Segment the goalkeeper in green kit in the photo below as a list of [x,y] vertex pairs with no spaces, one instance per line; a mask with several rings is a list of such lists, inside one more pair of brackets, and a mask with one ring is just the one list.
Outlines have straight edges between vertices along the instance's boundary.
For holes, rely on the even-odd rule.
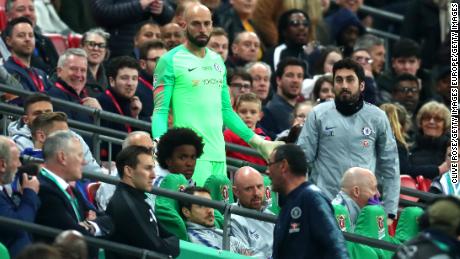
[[226,163],[225,144],[222,130],[224,125],[234,132],[258,151],[263,156],[267,158],[272,149],[281,143],[266,141],[248,128],[231,107],[229,91],[226,81],[226,68],[220,55],[206,48],[212,29],[211,13],[207,7],[199,3],[189,5],[184,15],[186,23],[185,28],[187,39],[185,43],[174,48],[160,58],[155,70],[154,79],[154,107],[152,122],[152,130],[153,138],[157,139],[167,131],[168,110],[172,110],[174,127],[185,127],[190,128],[203,138],[205,143],[203,155],[198,159],[193,177],[198,186],[202,186],[207,178],[212,174],[219,174],[226,175]]

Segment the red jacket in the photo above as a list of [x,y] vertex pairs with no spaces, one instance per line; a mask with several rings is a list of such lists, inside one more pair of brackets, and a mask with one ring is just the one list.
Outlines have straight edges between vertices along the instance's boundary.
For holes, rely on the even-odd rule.
[[[260,165],[266,165],[266,161],[262,158],[257,157],[233,151],[227,151],[226,154],[230,157],[239,159]],[[237,144],[242,146],[249,147],[249,144],[247,143],[242,139],[230,130],[226,129],[224,132],[224,137],[225,141],[230,143]],[[265,140],[271,140],[264,132],[261,128],[255,128],[254,132],[258,135],[264,136]]]

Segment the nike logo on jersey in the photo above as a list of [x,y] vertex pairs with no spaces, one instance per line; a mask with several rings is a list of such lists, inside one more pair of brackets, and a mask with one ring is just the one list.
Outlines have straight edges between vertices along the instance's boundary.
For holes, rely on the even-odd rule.
[[199,67],[195,67],[193,68],[188,68],[188,72],[192,72],[194,70],[198,68]]
[[337,127],[335,126],[330,127],[326,126],[325,129],[327,131],[331,130]]

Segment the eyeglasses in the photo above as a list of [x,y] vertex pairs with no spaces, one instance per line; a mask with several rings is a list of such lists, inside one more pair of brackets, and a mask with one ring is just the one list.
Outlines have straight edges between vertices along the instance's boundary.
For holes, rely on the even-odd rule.
[[428,114],[424,114],[423,116],[422,114],[421,120],[424,121],[431,121],[433,119],[436,123],[443,122],[444,120],[443,118],[437,115]]
[[421,91],[417,88],[409,87],[401,87],[397,88],[397,91],[405,94],[411,93],[414,94],[418,93]]
[[240,89],[246,88],[244,89],[249,89],[251,88],[251,84],[249,83],[231,83],[230,86],[233,87]]
[[145,60],[153,62],[157,62],[158,61],[160,57],[155,57],[153,58],[146,58]]
[[373,63],[373,59],[366,57],[358,56],[354,58],[355,60],[356,61],[360,63],[372,64]]
[[290,20],[288,23],[289,26],[298,27],[300,27],[302,25],[306,27],[308,27],[310,24],[308,20]]
[[105,43],[99,43],[92,41],[85,41],[84,43],[91,48],[95,49],[97,47],[101,49],[105,49],[107,46],[107,44]]
[[277,160],[270,162],[267,163],[267,167],[269,167],[280,162],[284,160],[285,159],[279,159],[281,160]]

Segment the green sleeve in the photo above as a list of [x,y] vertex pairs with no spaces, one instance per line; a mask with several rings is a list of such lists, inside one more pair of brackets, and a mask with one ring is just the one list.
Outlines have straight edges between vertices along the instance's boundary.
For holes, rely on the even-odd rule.
[[[232,107],[231,104],[229,90],[225,79],[224,81],[222,91],[222,114],[224,125],[228,127],[232,131],[240,137],[247,143],[253,137],[255,133],[250,129],[247,126],[235,112]],[[223,77],[226,78],[226,75]]]
[[165,55],[162,59],[161,57],[155,69],[154,82],[154,109],[152,117],[152,135],[154,139],[160,137],[167,131],[168,127],[168,116],[174,83],[175,82],[174,75],[173,61],[172,60],[171,55]]
[[[162,196],[157,196],[155,204],[155,214],[160,224],[169,232],[177,237],[182,240],[188,240],[185,223],[181,216],[179,212],[179,205],[177,201],[173,199]],[[188,186],[188,183],[184,176],[180,174],[170,174],[166,176],[160,185],[160,188],[169,189],[167,190],[177,191]]]

